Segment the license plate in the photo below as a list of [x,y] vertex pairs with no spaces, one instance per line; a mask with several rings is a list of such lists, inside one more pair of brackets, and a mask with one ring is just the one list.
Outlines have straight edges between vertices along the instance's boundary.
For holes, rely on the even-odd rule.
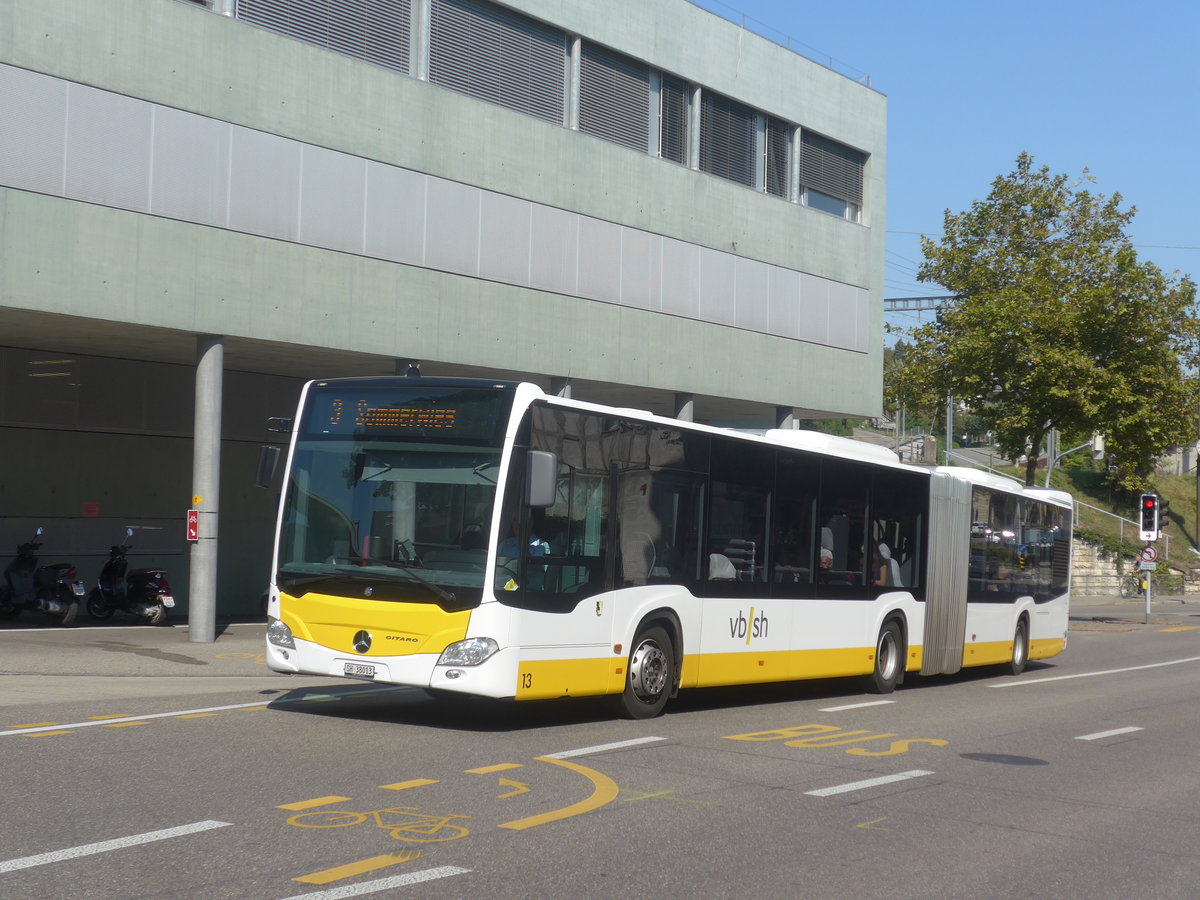
[[161,595],[160,598],[164,607],[169,608],[173,608],[175,605],[175,601],[172,595]]
[[376,669],[373,665],[348,662],[344,664],[344,674],[348,676],[364,678],[374,678]]
[[87,593],[86,587],[83,583],[77,582],[72,585],[72,589],[75,595],[82,597]]

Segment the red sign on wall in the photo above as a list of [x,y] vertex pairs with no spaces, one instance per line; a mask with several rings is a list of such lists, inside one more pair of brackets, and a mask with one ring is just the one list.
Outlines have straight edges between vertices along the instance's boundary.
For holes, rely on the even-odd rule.
[[195,509],[187,509],[186,528],[186,539],[189,541],[198,541],[199,537],[199,511]]

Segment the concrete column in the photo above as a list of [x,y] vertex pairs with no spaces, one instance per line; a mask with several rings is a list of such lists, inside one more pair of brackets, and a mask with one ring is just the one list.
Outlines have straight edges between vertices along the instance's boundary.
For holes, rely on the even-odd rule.
[[572,383],[570,377],[551,377],[551,387],[550,392],[554,395],[566,399],[570,399],[572,395]]
[[687,136],[688,142],[686,165],[692,169],[699,169],[700,163],[700,139],[702,115],[702,89],[697,85],[692,87],[691,101],[688,112],[689,119]]
[[410,75],[428,82],[429,76],[431,1],[427,0],[416,0],[413,6],[413,17],[410,29]]
[[212,11],[221,15],[232,17],[235,15],[236,0],[213,0],[212,5]]
[[190,559],[189,608],[189,642],[215,642],[216,595],[218,544],[221,422],[223,375],[223,340],[222,336],[202,335],[197,338],[197,363],[195,381],[194,447],[192,489],[192,508],[199,510],[199,539],[192,544]]
[[775,410],[775,419],[776,423],[775,427],[778,429],[794,429],[794,409],[790,407],[777,406]]
[[694,422],[694,395],[689,393],[675,393],[675,418],[683,421]]
[[580,89],[582,45],[581,37],[575,36],[570,39],[570,53],[568,63],[569,78],[567,88],[567,105],[565,126],[572,130],[578,130],[580,121]]

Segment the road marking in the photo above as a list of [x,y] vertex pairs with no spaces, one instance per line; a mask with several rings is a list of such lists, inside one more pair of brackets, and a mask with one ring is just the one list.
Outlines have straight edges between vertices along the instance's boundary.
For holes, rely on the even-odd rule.
[[616,749],[620,749],[665,740],[663,737],[646,737],[566,751],[546,755],[540,758],[555,760],[560,760]]
[[503,763],[494,765],[464,770],[464,774],[490,774],[522,767],[524,764],[508,763]]
[[893,830],[890,828],[881,826],[878,824],[887,821],[887,817],[884,817],[855,825],[856,828],[860,829]]
[[897,702],[893,700],[879,700],[826,708],[818,710],[822,712],[839,712],[890,704]]
[[496,799],[505,799],[525,793],[530,792],[531,787],[527,784],[507,779],[499,778],[499,785],[514,788],[510,792],[498,795]]
[[276,806],[276,808],[291,811],[297,811],[309,809],[319,806],[334,804],[350,800],[351,798],[334,795],[323,797]]
[[429,779],[414,779],[412,780],[384,785],[380,785],[381,789],[398,791],[412,788],[437,784],[439,780]]
[[4,861],[0,861],[0,873],[9,872],[125,848],[228,826],[233,823],[211,820],[191,824],[68,848],[56,851]]
[[473,870],[453,866],[445,866],[342,887],[296,895],[284,900],[343,900],[343,898],[355,897],[456,875],[469,873]]
[[570,806],[550,812],[500,824],[499,827],[514,830],[523,830],[585,813],[599,808],[609,803],[618,796],[619,790],[615,782],[606,775],[575,763],[568,762],[564,759],[551,757],[539,757],[535,759],[564,767],[583,775],[593,782],[594,788],[592,795],[584,800]]
[[68,730],[48,730],[40,729],[35,732],[28,733],[24,736],[35,738],[65,735],[73,733]]
[[860,790],[934,774],[932,771],[922,770],[911,770],[906,772],[859,781],[841,785],[805,792],[808,795],[822,797]]
[[993,688],[1004,688],[1043,684],[1058,681],[1122,673],[1171,666],[1188,663],[1200,662],[1200,656],[1173,660],[1157,663],[1091,672],[1034,679],[1017,680],[988,685]]
[[292,879],[298,882],[317,885],[322,885],[353,876],[408,862],[424,856],[422,851],[399,851],[369,858],[340,866],[331,868]]
[[1165,633],[1176,633],[1199,629],[1200,629],[1200,626],[1192,625],[1188,625],[1162,629],[1160,629],[1160,632]]
[[[245,710],[268,709],[259,701],[251,703],[237,704],[125,717],[119,721],[145,721],[166,718],[208,715],[231,710]],[[92,726],[113,724],[113,719],[68,723],[45,723],[17,726],[7,730],[0,731],[0,736],[19,734],[32,736],[39,732],[48,732],[56,728],[72,729]],[[388,686],[349,691],[337,696],[346,697],[392,691],[408,691],[413,689]],[[283,698],[272,701],[274,705],[295,704],[322,699],[321,695],[306,695],[294,698]]]
[[29,723],[11,726],[14,729],[19,730],[49,727],[58,727],[60,723],[50,722],[40,722],[38,723]]
[[1074,739],[1079,740],[1090,741],[1145,730],[1141,727],[1135,726],[1131,726],[1077,737]]

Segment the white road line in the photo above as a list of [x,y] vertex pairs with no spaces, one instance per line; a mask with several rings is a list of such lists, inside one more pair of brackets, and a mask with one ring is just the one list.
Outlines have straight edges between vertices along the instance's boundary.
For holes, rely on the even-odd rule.
[[421,883],[437,879],[471,872],[472,870],[455,866],[443,866],[331,889],[296,895],[284,900],[338,900]]
[[228,826],[233,823],[211,820],[181,826],[83,845],[31,856],[4,861],[0,861],[0,873],[9,872],[105,852]]
[[879,700],[840,706],[819,709],[820,712],[839,712],[895,703],[897,701],[891,700]]
[[932,771],[922,770],[911,770],[888,776],[884,776],[806,792],[807,795],[822,797],[869,788],[934,774]]
[[1143,665],[1115,669],[1042,678],[1017,680],[988,685],[993,688],[1004,688],[1043,684],[1058,681],[1122,673],[1164,667],[1188,663],[1200,662],[1200,656]]
[[1143,730],[1143,727],[1131,726],[1077,737],[1074,739],[1079,740],[1090,741],[1125,734],[1131,733]]
[[386,687],[368,688],[340,693],[336,695],[318,694],[308,694],[293,698],[277,698],[255,702],[132,716],[117,718],[23,728],[0,731],[0,736],[76,729],[86,727],[183,716],[268,706],[273,703],[278,705],[327,700],[332,696],[337,698],[390,691],[411,691],[416,689],[390,685]]
[[565,751],[543,755],[548,758],[563,759],[591,754],[614,749],[620,749],[665,740],[663,737],[646,737],[624,741],[573,750]]

